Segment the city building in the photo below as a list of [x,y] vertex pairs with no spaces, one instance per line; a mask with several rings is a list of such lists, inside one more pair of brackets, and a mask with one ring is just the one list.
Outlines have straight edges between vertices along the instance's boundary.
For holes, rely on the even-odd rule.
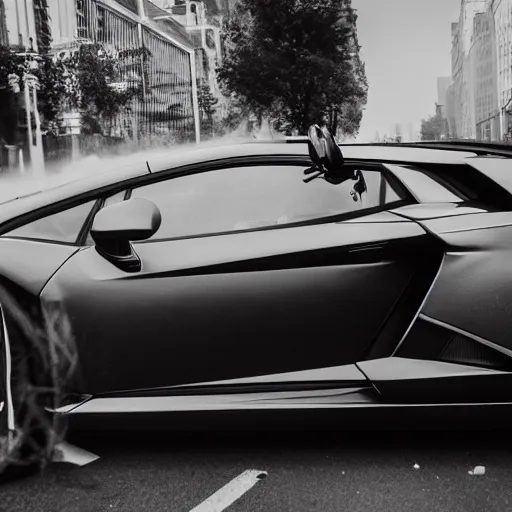
[[8,37],[7,27],[6,22],[6,16],[5,9],[4,0],[0,0],[0,45],[4,45],[5,46],[9,44]]
[[512,141],[512,0],[461,0],[461,9],[458,23],[452,23],[452,84],[448,89],[446,97],[446,116],[449,124],[451,135],[460,138],[475,138],[479,140],[503,140]]
[[448,127],[449,137],[453,139],[457,139],[457,122],[456,105],[457,101],[453,81],[448,88],[446,94],[446,100],[445,115],[448,123]]
[[500,140],[500,120],[497,91],[497,70],[496,47],[494,33],[494,21],[491,9],[487,9],[485,12],[476,14],[474,18],[474,26],[470,58],[472,70],[472,82],[474,86],[475,95],[474,100],[475,110],[476,140]]
[[[172,19],[184,26],[193,44],[196,56],[196,74],[200,87],[208,86],[210,92],[217,101],[214,117],[218,119],[223,118],[228,108],[227,100],[222,94],[217,77],[217,68],[222,65],[222,57],[221,28],[223,16],[226,12],[224,7],[216,0],[155,0],[165,14],[156,18],[158,20]],[[205,125],[212,120],[203,112],[203,121]],[[225,7],[229,10],[229,4]]]
[[37,39],[34,0],[28,0],[24,1],[16,0],[3,0],[5,20],[6,36],[4,39],[8,45],[23,47],[37,51]]
[[[148,0],[47,0],[52,43],[51,52],[60,57],[79,50],[80,45],[94,43],[118,56],[124,55],[120,67],[120,75],[112,86],[124,88],[138,84],[142,90],[142,97],[134,100],[130,114],[119,117],[110,133],[123,138],[157,137],[199,140],[200,135],[194,46],[186,29],[174,20],[164,20],[158,19],[167,13]],[[38,34],[37,25],[39,0],[4,0],[6,9],[6,19],[8,38],[11,45],[19,44],[38,51]],[[63,117],[69,133],[79,133],[81,116],[69,113]],[[141,56],[142,50],[146,50],[148,57],[144,61]]]
[[[486,11],[489,0],[462,0],[458,23],[452,23],[452,84],[447,92],[447,100],[449,104],[447,110],[450,114],[446,114],[449,124],[450,136],[465,139],[476,139],[476,109],[477,89],[475,75],[476,63],[484,60],[482,51],[471,51],[474,39],[475,18],[478,14]],[[477,45],[480,49],[485,45],[483,35]]]
[[497,88],[498,104],[500,119],[500,125],[502,138],[510,141],[512,132],[512,0],[490,0],[490,8],[494,21],[495,40],[497,61]]
[[454,125],[450,131],[455,138],[463,138],[462,119],[462,94],[463,72],[463,51],[458,22],[455,23],[452,23],[451,29],[452,33],[452,47],[451,51],[452,71],[452,84],[449,97],[453,102],[449,110],[453,112]]
[[437,104],[439,113],[443,118],[446,117],[446,110],[447,92],[452,80],[451,77],[437,77]]

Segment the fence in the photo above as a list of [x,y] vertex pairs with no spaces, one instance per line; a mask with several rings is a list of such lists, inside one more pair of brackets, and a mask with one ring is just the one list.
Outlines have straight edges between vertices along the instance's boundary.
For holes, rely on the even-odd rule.
[[[144,96],[134,100],[129,113],[121,115],[115,121],[111,135],[136,141],[149,138],[153,135],[161,139],[168,135],[170,140],[194,140],[196,119],[194,115],[192,73],[192,58],[191,54],[157,31],[95,0],[77,0],[76,7],[78,37],[83,40],[102,44],[106,49],[114,52],[120,56],[120,74],[118,86],[123,87],[141,86]],[[144,58],[144,49],[149,57]]]

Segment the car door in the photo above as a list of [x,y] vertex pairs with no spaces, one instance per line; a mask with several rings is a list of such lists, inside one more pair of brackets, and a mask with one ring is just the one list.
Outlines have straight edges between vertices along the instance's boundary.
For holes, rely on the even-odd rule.
[[364,170],[369,193],[354,201],[350,183],[334,186],[320,179],[306,185],[303,180],[304,165],[265,165],[230,168],[225,166],[205,172],[181,176],[132,189],[131,196],[149,199],[157,205],[162,215],[162,226],[149,241],[132,244],[143,265],[141,271],[128,274],[102,257],[92,246],[78,252],[63,265],[43,291],[42,300],[63,302],[72,320],[79,350],[81,390],[92,394],[154,389],[161,394],[169,386],[353,364],[365,357],[410,284],[421,272],[421,261],[430,242],[423,229],[413,222],[384,211],[407,202],[400,189],[386,181],[383,170]]

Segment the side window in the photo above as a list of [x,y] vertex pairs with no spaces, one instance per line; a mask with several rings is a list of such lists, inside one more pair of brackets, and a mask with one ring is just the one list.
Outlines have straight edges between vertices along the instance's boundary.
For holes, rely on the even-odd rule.
[[379,206],[401,199],[385,180],[384,176],[378,171],[363,171],[369,192],[363,195],[363,200],[354,201],[350,193],[354,182],[346,182],[339,185],[333,185],[320,178],[307,184],[303,182],[305,166],[254,166],[218,170],[180,177],[133,189],[131,197],[148,199],[158,206],[162,215],[162,225],[152,239],[163,239],[219,233],[282,225],[332,216]]
[[389,165],[388,167],[400,180],[404,184],[419,203],[430,203],[441,202],[460,203],[465,200],[462,196],[457,195],[445,186],[435,180],[424,172],[410,168],[406,168],[395,165]]
[[67,243],[75,243],[82,228],[86,220],[94,205],[95,201],[88,202],[61,212],[47,216],[15,229],[3,235],[6,237],[16,237]]

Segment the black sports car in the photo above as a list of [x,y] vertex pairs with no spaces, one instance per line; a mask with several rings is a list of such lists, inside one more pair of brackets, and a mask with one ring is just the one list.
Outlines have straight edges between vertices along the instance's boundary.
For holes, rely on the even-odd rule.
[[[510,417],[512,400],[512,152],[508,147],[462,144],[342,145],[341,152],[324,131],[314,128],[307,140],[245,143],[175,152],[162,156],[137,159],[117,171],[81,179],[53,189],[3,203],[0,207],[0,284],[42,328],[37,333],[60,327],[64,344],[43,342],[34,349],[21,317],[2,305],[2,415],[9,431],[26,412],[26,393],[19,391],[23,375],[43,387],[48,380],[63,393],[55,408],[43,400],[45,412],[65,416],[75,428],[206,427],[244,425],[275,428],[379,426],[386,420],[416,424],[428,418],[444,423],[503,420]],[[48,320],[47,309],[64,312],[70,326]],[[70,369],[65,382],[55,377],[55,367]]]

